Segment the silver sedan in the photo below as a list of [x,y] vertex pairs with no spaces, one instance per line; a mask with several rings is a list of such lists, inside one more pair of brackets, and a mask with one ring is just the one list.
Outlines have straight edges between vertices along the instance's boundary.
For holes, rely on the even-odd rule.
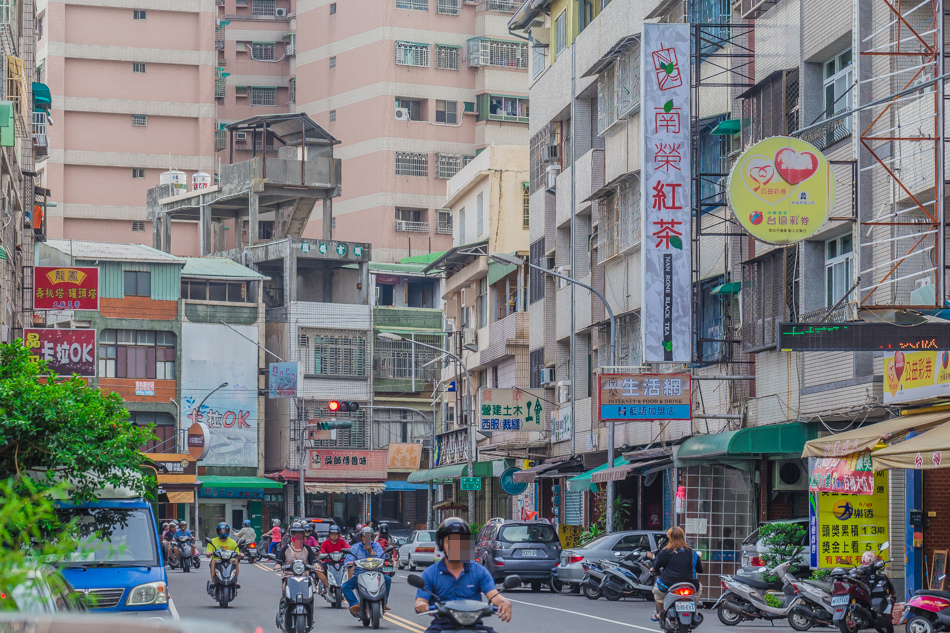
[[583,580],[585,573],[583,569],[583,564],[589,562],[597,562],[602,559],[618,559],[635,549],[644,549],[653,551],[665,545],[667,538],[663,532],[649,531],[626,531],[609,534],[577,548],[567,549],[562,550],[559,564],[555,569],[559,580],[567,584],[578,584]]
[[409,539],[399,549],[398,564],[401,570],[408,566],[409,570],[414,571],[420,566],[426,566],[442,560],[442,553],[438,549],[436,543],[436,530],[418,530],[413,532]]

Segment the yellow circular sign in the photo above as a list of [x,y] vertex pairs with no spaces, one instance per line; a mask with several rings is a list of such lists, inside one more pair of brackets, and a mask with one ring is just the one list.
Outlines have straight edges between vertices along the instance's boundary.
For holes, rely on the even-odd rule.
[[788,137],[773,137],[755,144],[741,155],[730,174],[727,190],[731,207],[739,223],[758,241],[781,245],[795,243],[814,235],[825,222],[835,201],[835,182],[827,159],[812,145],[799,139]]

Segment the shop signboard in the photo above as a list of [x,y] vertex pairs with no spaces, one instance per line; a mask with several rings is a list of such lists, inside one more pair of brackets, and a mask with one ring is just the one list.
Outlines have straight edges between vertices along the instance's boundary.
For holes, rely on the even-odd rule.
[[642,356],[644,362],[690,362],[692,358],[692,271],[691,150],[691,33],[689,24],[651,23],[643,25],[641,40],[641,154],[643,161],[641,172],[641,232],[643,239],[641,250],[641,304]]
[[437,435],[436,440],[435,458],[434,462],[436,466],[448,465],[467,461],[470,448],[469,434],[467,428],[459,428]]
[[328,449],[310,449],[306,476],[323,480],[360,479],[385,480],[387,475],[387,450]]
[[193,423],[189,428],[187,434],[187,444],[189,454],[196,460],[204,459],[208,454],[210,450],[210,430],[206,424],[200,423]]
[[540,390],[506,389],[498,389],[480,388],[479,393],[479,430],[491,432],[498,431],[526,431],[539,433],[544,430],[543,417],[543,395]]
[[691,376],[687,374],[600,374],[598,378],[600,419],[621,421],[638,420],[688,420],[691,416]]
[[568,549],[582,547],[581,538],[584,527],[576,525],[559,524],[557,525],[559,539],[561,543],[562,549]]
[[387,449],[387,471],[392,472],[411,472],[419,469],[422,455],[422,443],[390,443]]
[[910,403],[950,397],[950,351],[927,350],[923,351],[898,351],[884,353],[884,404]]
[[727,190],[731,207],[737,220],[755,240],[771,244],[784,245],[797,243],[814,235],[825,222],[835,202],[835,181],[828,161],[816,147],[800,139],[788,137],[772,137],[756,143],[739,157],[730,175]]
[[520,472],[521,469],[517,468],[507,468],[502,474],[500,478],[501,486],[504,492],[512,496],[522,494],[526,489],[528,485],[527,482],[518,482],[514,481],[513,477],[516,472]]
[[[809,492],[809,517],[810,563],[813,568],[829,568],[858,565],[864,552],[869,551],[878,552],[882,543],[888,540],[888,497],[887,492],[888,470],[875,473],[873,495],[858,495],[827,492]],[[880,554],[887,560],[890,550],[886,550]]]
[[150,380],[136,380],[134,392],[136,396],[155,396],[155,382]]
[[847,454],[839,457],[829,456],[814,459],[814,465],[811,470],[809,480],[809,492],[832,492],[856,495],[872,495],[874,491],[874,474],[869,450]]
[[299,362],[270,363],[268,372],[269,380],[269,399],[282,398],[297,398],[300,372]]
[[[178,478],[189,478],[192,482],[196,480],[197,470],[197,461],[188,454],[168,453],[145,453],[144,456],[149,460],[148,464],[155,467],[158,476],[165,477],[165,481],[175,482],[183,480]],[[167,476],[176,477],[175,479],[168,479]]]
[[30,351],[31,358],[48,361],[49,370],[63,376],[79,375],[85,377],[96,377],[96,331],[92,329],[59,329],[49,328],[31,329],[24,329],[23,345]]
[[264,499],[264,490],[261,489],[251,490],[226,488],[201,487],[199,491],[199,497],[204,498],[246,499]]
[[552,442],[557,442],[569,440],[572,433],[572,409],[570,405],[560,407],[552,413]]
[[34,270],[34,310],[99,310],[99,272],[97,267],[50,267],[36,266]]
[[782,351],[881,351],[888,353],[899,351],[928,350],[935,351],[950,349],[950,323],[927,322],[912,326],[881,322],[858,322],[821,324],[798,322],[781,322],[778,331],[778,349]]

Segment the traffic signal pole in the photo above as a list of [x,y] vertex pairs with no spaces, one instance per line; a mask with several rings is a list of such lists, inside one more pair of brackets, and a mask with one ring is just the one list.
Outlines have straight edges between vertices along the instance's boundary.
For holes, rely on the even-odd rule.
[[308,456],[306,445],[306,439],[308,438],[310,429],[314,429],[318,428],[322,430],[347,429],[352,427],[352,421],[346,420],[334,420],[330,421],[324,421],[314,424],[308,424],[303,426],[300,439],[300,453],[301,457],[299,466],[299,508],[301,517],[306,516],[305,499],[305,474]]

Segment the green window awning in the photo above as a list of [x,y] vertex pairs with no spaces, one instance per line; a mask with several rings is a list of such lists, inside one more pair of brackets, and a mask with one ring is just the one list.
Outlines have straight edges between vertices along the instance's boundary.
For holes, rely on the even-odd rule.
[[0,101],[0,147],[15,147],[14,107],[13,102],[9,101]]
[[712,135],[733,135],[739,133],[741,130],[741,119],[728,119],[720,122],[711,132]]
[[704,459],[714,457],[749,457],[765,454],[801,454],[806,442],[817,437],[817,426],[812,424],[789,423],[755,427],[715,434],[693,436],[684,441],[676,455],[677,460]]
[[739,281],[722,284],[714,288],[711,292],[711,294],[735,295],[739,293],[741,289],[741,282]]
[[[596,485],[591,480],[593,474],[607,469],[610,465],[606,463],[587,472],[567,480],[567,488],[568,492],[573,492],[596,491]],[[613,467],[626,465],[631,462],[622,456],[614,459]]]
[[488,267],[488,284],[493,285],[494,284],[516,270],[518,267],[512,264],[508,265],[489,260]]
[[264,478],[256,477],[228,476],[199,476],[198,478],[202,486],[208,488],[239,489],[281,489],[284,485],[279,482]]
[[51,93],[49,87],[45,84],[33,81],[32,86],[33,99],[35,109],[48,110],[51,106]]
[[10,260],[6,251],[1,245],[0,248],[0,260],[8,261],[9,262]]
[[407,481],[411,483],[424,483],[432,481],[456,479],[466,475],[467,471],[467,464],[462,463],[436,467],[437,468],[418,470],[409,474]]

